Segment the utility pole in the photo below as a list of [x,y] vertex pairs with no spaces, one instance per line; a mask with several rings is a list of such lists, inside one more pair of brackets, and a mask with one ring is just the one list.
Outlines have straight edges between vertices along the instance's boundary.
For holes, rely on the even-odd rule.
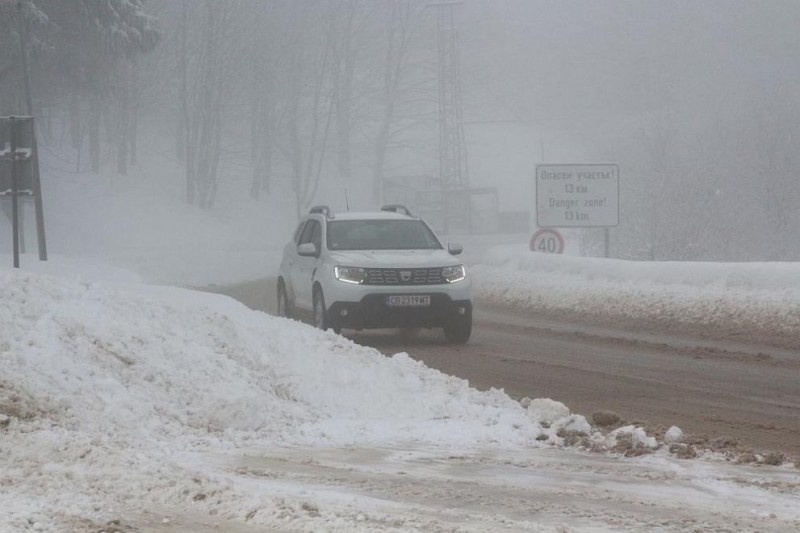
[[[455,25],[455,8],[463,4],[461,0],[435,2],[429,5],[437,11],[438,85],[439,95],[439,174],[442,196],[443,222],[444,234],[450,230],[451,209],[458,190],[462,194],[469,184],[462,111],[462,101],[460,71],[459,37]],[[469,217],[471,201],[467,195],[467,227],[469,227]]]

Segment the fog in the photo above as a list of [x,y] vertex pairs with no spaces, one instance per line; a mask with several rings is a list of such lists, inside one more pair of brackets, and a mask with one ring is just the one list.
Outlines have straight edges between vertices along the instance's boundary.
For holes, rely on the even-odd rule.
[[[535,177],[538,164],[616,164],[619,168],[619,225],[609,229],[611,257],[642,260],[798,261],[800,126],[800,3],[793,1],[621,1],[465,0],[459,3],[407,0],[74,0],[0,1],[0,116],[34,114],[40,146],[43,195],[57,172],[92,175],[104,183],[121,183],[157,173],[178,201],[212,213],[223,209],[222,198],[257,204],[268,210],[291,205],[296,218],[318,203],[338,209],[374,209],[387,202],[403,202],[446,231],[529,235],[535,229]],[[602,255],[603,229],[564,229],[580,254]],[[23,48],[28,56],[32,110],[27,109]],[[154,154],[174,162],[168,175],[157,171]],[[60,198],[44,197],[51,207]]]

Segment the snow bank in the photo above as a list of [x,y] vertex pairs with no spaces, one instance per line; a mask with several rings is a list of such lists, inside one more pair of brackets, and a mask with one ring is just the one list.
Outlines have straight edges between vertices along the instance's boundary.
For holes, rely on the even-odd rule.
[[793,343],[800,338],[800,263],[729,263],[639,262],[609,259],[569,257],[529,252],[521,246],[493,247],[472,270],[476,295],[481,301],[545,313],[593,316],[607,321],[624,320],[654,324],[686,326],[698,331],[720,331],[742,335],[781,338]]
[[402,353],[387,359],[374,349],[359,346],[339,336],[249,310],[228,298],[178,289],[69,282],[53,277],[0,270],[4,304],[0,311],[1,351],[5,381],[34,398],[58,424],[72,424],[93,434],[115,435],[130,442],[170,440],[190,431],[196,437],[243,431],[247,438],[262,438],[274,443],[335,444],[375,442],[418,441],[446,444],[480,444],[527,445],[539,435],[541,429],[527,417],[523,408],[500,391],[477,392],[466,381],[429,369]]
[[0,269],[0,289],[4,296],[0,314],[0,434],[2,438],[0,462],[4,486],[14,486],[14,494],[5,494],[1,513],[16,530],[31,527],[40,515],[43,523],[52,523],[53,513],[86,516],[87,509],[106,510],[131,498],[184,505],[186,488],[198,474],[184,471],[179,458],[198,451],[285,446],[385,446],[419,444],[450,449],[523,448],[562,443],[556,432],[577,420],[565,409],[549,426],[501,391],[479,392],[465,381],[428,368],[404,354],[388,357],[341,337],[302,324],[252,311],[226,297],[167,287],[75,281],[37,273]]

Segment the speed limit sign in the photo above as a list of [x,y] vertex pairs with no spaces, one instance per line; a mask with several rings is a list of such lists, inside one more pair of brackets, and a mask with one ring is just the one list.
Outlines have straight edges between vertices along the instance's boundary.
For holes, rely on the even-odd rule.
[[561,254],[564,250],[564,240],[560,233],[556,230],[551,228],[546,228],[536,231],[533,235],[530,242],[530,247],[531,251],[555,254]]

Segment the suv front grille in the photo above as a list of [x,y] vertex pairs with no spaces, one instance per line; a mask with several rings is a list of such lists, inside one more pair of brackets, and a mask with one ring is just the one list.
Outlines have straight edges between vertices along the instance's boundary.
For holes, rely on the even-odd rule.
[[364,284],[367,285],[430,285],[445,284],[442,274],[442,267],[437,268],[397,269],[367,269],[367,279]]

